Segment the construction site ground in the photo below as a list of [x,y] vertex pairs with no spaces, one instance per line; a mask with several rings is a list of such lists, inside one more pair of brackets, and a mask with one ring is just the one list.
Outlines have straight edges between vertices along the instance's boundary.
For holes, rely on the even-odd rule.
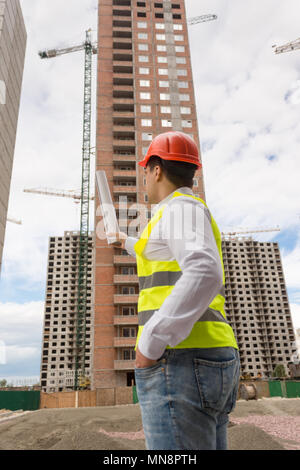
[[[25,412],[20,411],[11,413],[4,410],[0,414],[0,450],[146,450],[141,418],[140,408],[137,404],[106,407],[48,409]],[[230,416],[230,424],[228,430],[229,450],[300,450],[300,398],[291,399],[279,398],[264,398],[258,400],[238,401],[235,409]]]

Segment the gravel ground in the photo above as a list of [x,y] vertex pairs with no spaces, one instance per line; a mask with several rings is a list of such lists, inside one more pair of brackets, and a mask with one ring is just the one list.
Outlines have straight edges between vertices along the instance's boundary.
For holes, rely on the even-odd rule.
[[[27,413],[9,420],[0,417],[0,450],[45,450],[49,449],[66,450],[140,450],[145,449],[145,444],[139,405],[122,405],[124,406],[87,408],[44,409]],[[229,450],[289,450],[300,449],[300,399],[269,398],[255,401],[248,401],[239,400],[235,409],[230,416],[230,425],[228,431]]]

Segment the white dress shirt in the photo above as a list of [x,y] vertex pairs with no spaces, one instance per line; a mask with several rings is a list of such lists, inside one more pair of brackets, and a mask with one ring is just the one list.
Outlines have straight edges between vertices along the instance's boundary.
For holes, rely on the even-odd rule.
[[[159,310],[156,310],[144,326],[138,345],[140,352],[149,359],[155,360],[161,357],[167,345],[173,347],[188,337],[195,323],[207,309],[212,300],[219,293],[223,283],[223,274],[221,262],[210,221],[210,214],[207,208],[201,203],[193,198],[187,197],[176,197],[171,200],[173,192],[153,208],[152,216],[162,205],[166,204],[163,214],[151,233],[144,250],[143,255],[147,260],[170,261],[176,260],[182,272],[171,293],[165,300]],[[125,243],[125,248],[131,256],[136,256],[134,246],[138,239],[129,236]],[[182,193],[193,195],[192,190],[188,187],[182,187],[175,190]]]

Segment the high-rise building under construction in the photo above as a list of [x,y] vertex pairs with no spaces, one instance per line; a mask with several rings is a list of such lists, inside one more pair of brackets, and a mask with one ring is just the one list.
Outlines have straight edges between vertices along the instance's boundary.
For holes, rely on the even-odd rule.
[[1,269],[2,255],[5,235],[10,186],[16,137],[24,64],[27,36],[19,0],[2,0],[0,3],[0,273]]
[[[74,388],[75,382],[76,341],[78,281],[79,269],[80,232],[64,232],[64,236],[50,237],[49,241],[47,271],[47,280],[45,292],[45,304],[42,345],[40,375],[42,391],[47,392],[56,392]],[[92,360],[92,314],[93,294],[92,290],[93,242],[93,233],[89,234],[87,280],[85,332],[85,373],[87,377],[91,378]]]
[[[192,136],[199,147],[198,131],[184,0],[169,1],[99,0],[98,68],[97,115],[97,147],[96,170],[105,170],[116,209],[119,210],[122,199],[126,196],[128,206],[136,203],[148,206],[143,169],[136,164],[141,160],[154,136],[169,130],[182,131]],[[95,278],[94,358],[93,387],[101,387],[131,385],[134,378],[135,343],[137,330],[138,283],[135,260],[124,251],[107,245],[107,241],[96,235],[99,217],[96,199],[95,230],[96,234]],[[198,169],[194,182],[193,192],[204,199],[202,174]],[[135,228],[141,230],[149,218],[149,214]],[[128,219],[136,217],[132,209]],[[134,228],[129,234],[135,235]]]
[[260,373],[263,377],[271,377],[276,365],[282,365],[288,373],[288,363],[292,361],[296,350],[295,335],[289,304],[279,246],[277,242],[260,242],[251,238],[225,237],[222,242],[223,259],[225,274],[225,295],[226,299],[225,308],[227,318],[234,331],[240,351],[241,369],[242,374],[247,374],[251,376],[256,376]]

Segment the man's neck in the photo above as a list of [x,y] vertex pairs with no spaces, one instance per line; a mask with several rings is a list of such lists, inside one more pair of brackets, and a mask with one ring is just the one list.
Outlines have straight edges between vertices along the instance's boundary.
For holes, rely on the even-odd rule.
[[183,187],[173,189],[173,190],[162,199],[161,199],[159,203],[155,204],[152,205],[152,210],[151,208],[152,215],[166,202],[172,197],[172,194],[176,191],[178,191],[189,194],[193,194],[192,188],[185,186],[181,186]]

